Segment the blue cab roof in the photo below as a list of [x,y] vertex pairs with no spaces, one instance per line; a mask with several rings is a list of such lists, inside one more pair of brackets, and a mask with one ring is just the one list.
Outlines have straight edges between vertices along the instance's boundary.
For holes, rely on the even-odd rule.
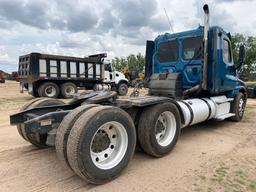
[[[198,28],[191,30],[175,33],[172,34],[168,33],[163,34],[158,36],[155,40],[155,42],[159,43],[174,39],[180,38],[184,38],[196,36],[202,36],[204,32],[204,28],[203,26],[199,26]],[[210,27],[209,31],[214,30],[212,29],[216,28],[220,31],[226,33],[221,27],[217,26],[214,26]]]

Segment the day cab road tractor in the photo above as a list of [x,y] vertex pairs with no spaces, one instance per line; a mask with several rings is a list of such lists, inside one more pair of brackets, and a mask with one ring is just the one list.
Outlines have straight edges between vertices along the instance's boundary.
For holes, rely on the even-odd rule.
[[145,96],[125,97],[117,97],[116,93],[100,91],[78,96],[66,104],[59,100],[49,98],[32,100],[24,106],[18,113],[11,115],[10,120],[11,125],[16,125],[20,135],[30,143],[40,148],[55,146],[57,155],[61,162],[71,169],[80,177],[86,181],[96,184],[102,184],[116,178],[128,164],[134,153],[136,145],[146,153],[154,157],[161,157],[167,155],[174,147],[178,141],[181,129],[211,119],[220,120],[229,119],[237,122],[243,118],[247,97],[244,83],[238,79],[236,72],[237,67],[241,67],[244,61],[245,51],[243,46],[240,47],[239,54],[240,62],[238,66],[234,65],[232,56],[230,35],[220,27],[208,27],[209,13],[208,5],[204,5],[205,20],[204,26],[193,30],[172,34],[167,33],[159,36],[153,41],[147,41],[145,74],[148,79],[149,94]]
[[104,62],[104,58],[108,57],[106,53],[91,55],[87,57],[74,57],[57,55],[53,55],[37,53],[31,53],[19,57],[19,67],[18,71],[21,93],[23,93],[23,89],[26,88],[29,94],[35,97],[64,98],[70,98],[78,92],[78,87],[87,89],[102,90],[115,90],[120,95],[125,95],[128,91],[128,81],[122,73],[114,70],[111,64]]

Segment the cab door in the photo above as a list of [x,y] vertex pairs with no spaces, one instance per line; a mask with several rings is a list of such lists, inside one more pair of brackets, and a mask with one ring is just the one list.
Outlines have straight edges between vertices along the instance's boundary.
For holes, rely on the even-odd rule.
[[104,82],[108,82],[108,83],[112,81],[112,75],[113,77],[112,72],[112,68],[110,63],[105,63],[104,66]]
[[226,34],[222,33],[221,42],[221,50],[222,54],[219,55],[221,55],[219,64],[220,64],[218,73],[220,74],[219,77],[221,78],[220,81],[220,90],[221,92],[225,91],[229,91],[233,89],[235,87],[237,79],[236,75],[236,71],[234,66],[233,59],[232,55],[231,44],[230,40]]

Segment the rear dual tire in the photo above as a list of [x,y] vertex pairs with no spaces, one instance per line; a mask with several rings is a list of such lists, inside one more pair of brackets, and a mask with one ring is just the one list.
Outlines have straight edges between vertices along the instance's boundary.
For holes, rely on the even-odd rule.
[[[116,178],[127,165],[133,156],[136,144],[136,132],[133,121],[128,113],[117,107],[107,106],[85,105],[76,109],[67,115],[62,122],[57,132],[56,141],[56,147],[57,155],[62,162],[73,170],[78,176],[87,181],[94,184],[102,184]],[[180,132],[180,117],[177,107],[171,103],[165,103],[149,107],[145,109],[140,117],[138,129],[138,136],[140,144],[144,151],[149,154],[156,157],[160,157],[170,152],[177,142]],[[166,132],[159,130],[159,123],[167,121],[166,128]],[[163,139],[159,139],[159,133],[163,133]]]
[[[107,182],[117,177],[128,164],[134,153],[136,142],[136,133],[134,124],[131,118],[126,112],[119,108],[110,106],[94,106],[88,105],[88,109],[86,106],[82,107],[72,114],[64,118],[63,123],[69,120],[72,121],[66,128],[57,132],[56,145],[56,148],[59,159],[72,169],[73,171],[83,179],[91,183],[100,184]],[[62,131],[61,135],[57,133]]]
[[141,148],[148,154],[155,157],[161,157],[165,155],[171,151],[177,143],[180,133],[181,126],[180,123],[180,117],[179,112],[177,108],[174,104],[170,103],[162,103],[164,104],[159,104],[145,108],[140,117],[138,128],[138,138]]
[[63,98],[72,98],[74,94],[76,94],[78,91],[77,87],[74,83],[68,82],[61,85],[61,94]]
[[50,82],[49,82],[42,84],[38,89],[38,93],[40,97],[56,98],[58,97],[60,93],[60,89],[58,85],[54,83]]
[[43,84],[38,88],[38,92],[37,90],[39,96],[42,97],[54,98],[58,98],[60,94],[64,98],[72,98],[74,94],[75,94],[79,91],[78,90],[75,84],[70,82],[64,83],[59,87],[56,83],[50,82],[48,82]]
[[79,107],[76,108],[69,113],[65,116],[57,130],[55,144],[56,152],[57,156],[62,164],[70,168],[70,167],[67,156],[67,143],[70,132],[74,124],[79,117],[88,110],[92,108],[98,106],[95,104],[86,104],[88,105],[83,105]]

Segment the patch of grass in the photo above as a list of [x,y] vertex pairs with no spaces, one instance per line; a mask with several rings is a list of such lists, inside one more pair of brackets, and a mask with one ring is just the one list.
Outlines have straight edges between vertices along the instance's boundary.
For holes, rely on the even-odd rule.
[[250,189],[254,192],[256,192],[256,181],[251,181],[250,185],[249,186]]
[[[230,168],[226,166],[222,163],[220,163],[214,171],[211,178],[210,177],[209,183],[207,187],[207,192],[211,192],[217,190],[225,191],[230,192],[240,192],[247,191],[256,192],[256,180],[251,180],[251,170],[249,169],[239,169]],[[207,181],[207,177],[205,180]]]
[[247,178],[247,174],[241,170],[236,171],[234,172],[235,174],[235,176],[237,176],[242,179],[246,179]]
[[227,175],[227,171],[229,168],[224,166],[224,165],[225,164],[221,163],[220,167],[216,169],[214,174],[212,178],[210,179],[213,181],[217,181],[215,182],[221,183],[226,176]]

